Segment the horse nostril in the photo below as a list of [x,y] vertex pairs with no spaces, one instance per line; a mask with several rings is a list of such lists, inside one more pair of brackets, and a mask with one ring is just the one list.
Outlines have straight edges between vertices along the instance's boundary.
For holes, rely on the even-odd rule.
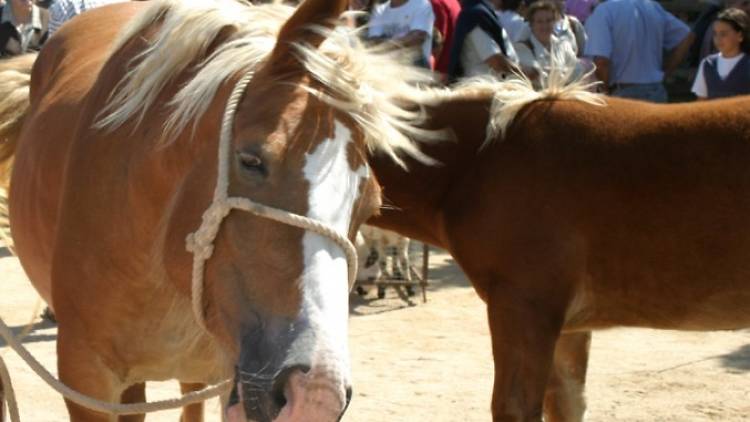
[[275,379],[271,395],[275,403],[279,408],[283,408],[287,402],[287,398],[285,392],[286,387],[292,374],[298,372],[305,374],[310,371],[310,366],[301,364],[286,367],[279,372]]
[[274,389],[274,390],[271,395],[272,399],[273,400],[275,405],[280,409],[284,407],[287,403],[287,400],[284,394],[283,389]]

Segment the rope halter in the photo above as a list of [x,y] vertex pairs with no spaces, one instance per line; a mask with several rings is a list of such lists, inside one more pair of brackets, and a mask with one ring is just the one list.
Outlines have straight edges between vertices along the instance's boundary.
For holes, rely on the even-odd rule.
[[194,255],[192,278],[192,307],[198,324],[208,332],[203,304],[205,262],[213,256],[214,242],[223,221],[234,209],[245,211],[274,221],[306,230],[330,239],[342,249],[347,259],[349,290],[353,288],[356,279],[357,263],[357,255],[355,247],[346,235],[340,233],[334,228],[322,222],[283,210],[267,206],[243,197],[228,197],[229,179],[229,162],[231,154],[231,139],[235,114],[247,86],[254,75],[254,71],[248,71],[236,84],[227,103],[222,122],[218,153],[218,171],[217,182],[212,203],[202,216],[202,223],[196,231],[186,237],[186,250]]

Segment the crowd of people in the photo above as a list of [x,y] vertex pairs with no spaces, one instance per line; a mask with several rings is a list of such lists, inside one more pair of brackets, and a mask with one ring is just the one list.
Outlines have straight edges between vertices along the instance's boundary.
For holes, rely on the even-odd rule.
[[[704,10],[691,29],[686,23],[668,12],[654,0],[350,0],[350,9],[368,12],[355,24],[366,25],[365,38],[372,43],[386,42],[412,52],[415,64],[433,69],[448,83],[467,77],[490,74],[502,79],[519,72],[524,74],[540,89],[553,69],[561,70],[569,78],[589,77],[601,82],[598,89],[610,95],[660,102],[669,100],[663,81],[687,59],[696,69],[692,91],[700,100],[750,93],[750,33],[750,0],[705,0]],[[0,56],[10,56],[36,50],[66,21],[94,7],[127,0],[0,0]]]
[[40,49],[44,42],[64,23],[79,14],[96,7],[127,0],[0,0],[0,53],[0,57],[6,57],[21,54]]
[[659,102],[669,100],[663,81],[688,58],[698,66],[692,90],[700,100],[750,93],[750,58],[744,56],[750,46],[748,40],[750,0],[707,0],[703,13],[692,28],[652,0],[391,0],[382,2],[354,0],[351,8],[370,12],[367,37],[374,42],[390,40],[405,48],[420,46],[417,64],[430,67],[444,76],[446,83],[463,77],[490,74],[503,79],[513,72],[522,72],[540,88],[553,68],[567,72],[569,78],[583,77],[592,71],[600,90],[610,95]]

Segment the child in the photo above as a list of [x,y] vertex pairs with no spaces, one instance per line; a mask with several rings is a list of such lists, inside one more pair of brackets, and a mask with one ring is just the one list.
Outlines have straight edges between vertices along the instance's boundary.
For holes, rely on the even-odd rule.
[[750,94],[750,57],[746,54],[750,49],[750,39],[748,35],[750,20],[745,12],[735,7],[721,11],[713,25],[714,43],[719,53],[707,56],[700,64],[692,90],[699,100]]

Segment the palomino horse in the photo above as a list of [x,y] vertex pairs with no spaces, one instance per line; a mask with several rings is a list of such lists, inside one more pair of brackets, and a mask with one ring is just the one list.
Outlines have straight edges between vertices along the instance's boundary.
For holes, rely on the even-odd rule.
[[431,167],[409,161],[409,173],[379,157],[369,160],[389,206],[371,223],[443,247],[453,255],[486,303],[495,364],[492,410],[495,421],[540,421],[581,421],[584,411],[583,393],[591,330],[622,326],[691,330],[735,329],[750,326],[750,98],[688,104],[662,105],[593,96],[574,86],[553,86],[545,93],[535,93],[519,82],[477,84],[458,89],[458,95],[437,102],[428,111],[430,128],[451,128],[458,142],[429,145],[422,150],[443,164]]
[[[58,375],[71,388],[103,401],[131,403],[144,400],[144,381],[178,378],[186,391],[235,376],[228,412],[231,420],[275,421],[336,421],[345,409],[351,393],[347,335],[348,300],[347,265],[342,248],[328,238],[252,214],[227,210],[213,245],[206,245],[202,297],[191,287],[193,257],[186,249],[186,236],[196,230],[219,182],[227,182],[228,194],[320,221],[351,241],[360,225],[380,206],[379,187],[366,166],[367,150],[380,150],[397,161],[399,151],[419,157],[418,148],[401,132],[420,133],[408,123],[416,116],[393,99],[411,89],[407,82],[425,77],[417,71],[397,64],[385,55],[371,54],[339,31],[326,31],[344,9],[347,1],[307,0],[296,10],[283,6],[251,6],[241,2],[164,0],[146,3],[125,3],[92,10],[70,22],[51,38],[34,65],[29,83],[27,62],[16,62],[16,79],[0,75],[4,98],[15,101],[3,116],[1,157],[15,158],[10,187],[10,220],[18,255],[34,286],[53,308],[58,320]],[[229,122],[227,154],[218,154],[220,125],[236,81],[246,81],[233,123]],[[106,421],[112,418],[67,401],[71,421]],[[185,414],[184,420],[202,420],[200,406]],[[204,214],[204,220],[216,222],[214,212]],[[30,95],[5,96],[30,88]],[[142,414],[119,420],[143,420]],[[221,168],[227,177],[217,181]]]

